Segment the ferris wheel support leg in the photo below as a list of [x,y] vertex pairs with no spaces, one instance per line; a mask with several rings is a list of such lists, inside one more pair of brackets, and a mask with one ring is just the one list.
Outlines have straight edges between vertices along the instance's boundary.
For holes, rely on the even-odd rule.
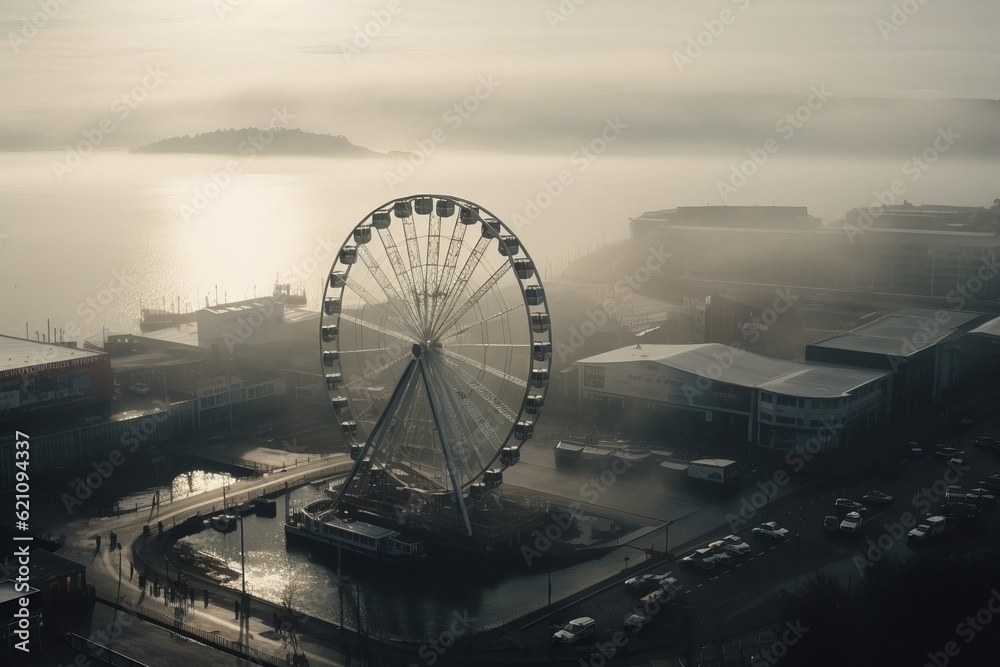
[[472,537],[472,530],[464,500],[461,486],[458,482],[448,440],[440,420],[440,409],[435,395],[432,391],[423,362],[420,359],[420,372],[431,407],[431,413],[440,437],[448,472],[460,511],[462,515],[468,536]]
[[376,438],[381,437],[382,428],[385,421],[389,415],[394,414],[404,393],[404,389],[408,384],[415,367],[416,360],[412,358],[403,373],[401,378],[394,390],[387,407],[379,417],[365,445],[344,482],[341,486],[334,500],[333,506],[337,507],[348,487],[360,470],[368,453],[372,448]]

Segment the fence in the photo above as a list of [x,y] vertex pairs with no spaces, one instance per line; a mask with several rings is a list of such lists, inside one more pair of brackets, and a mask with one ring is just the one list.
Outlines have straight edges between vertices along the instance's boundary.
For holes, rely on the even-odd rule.
[[183,622],[180,618],[171,617],[151,609],[122,600],[116,604],[113,600],[103,597],[99,592],[97,598],[102,602],[111,606],[115,606],[142,619],[169,629],[174,632],[202,642],[235,656],[249,660],[259,665],[266,665],[272,667],[289,667],[293,664],[288,657],[282,658],[261,651],[234,640],[225,639],[217,634]]
[[[115,667],[147,667],[145,664],[123,655],[70,631],[63,631],[63,635],[73,649]],[[74,662],[79,664],[78,660]]]

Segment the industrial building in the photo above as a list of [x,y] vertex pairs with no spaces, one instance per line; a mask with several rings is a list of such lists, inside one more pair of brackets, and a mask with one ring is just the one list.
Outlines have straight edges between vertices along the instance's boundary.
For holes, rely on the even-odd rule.
[[0,335],[0,424],[17,423],[19,429],[26,430],[32,423],[60,421],[72,423],[88,419],[102,419],[110,414],[114,391],[114,385],[109,357],[104,353],[80,349],[73,346],[40,342],[27,339]]
[[724,285],[782,286],[944,298],[952,299],[949,303],[996,300],[1000,295],[1000,281],[990,279],[1000,271],[995,259],[1000,247],[1000,199],[992,207],[918,206],[908,204],[849,210],[844,220],[826,224],[809,215],[805,207],[783,206],[720,206],[688,207],[648,212],[630,221],[636,254],[646,245],[670,248],[670,255],[658,272],[658,278],[681,281],[685,286],[711,290]]
[[962,339],[969,333],[990,320],[991,316],[969,312],[910,308],[891,313],[861,327],[811,343],[806,348],[805,358],[807,362],[847,365],[892,373],[893,379],[892,418],[919,414],[930,406],[943,400],[949,391],[971,375],[974,365],[980,363],[968,354]]
[[[644,425],[646,432],[637,435],[668,441],[686,436],[698,441],[735,441],[772,449],[786,450],[805,446],[813,437],[821,443],[821,451],[832,451],[848,444],[855,437],[888,422],[892,387],[890,371],[802,363],[769,358],[722,344],[706,343],[691,345],[640,345],[622,348],[580,360],[579,387],[581,407],[592,406],[592,414],[605,425],[620,424]],[[738,458],[741,451],[731,453]]]

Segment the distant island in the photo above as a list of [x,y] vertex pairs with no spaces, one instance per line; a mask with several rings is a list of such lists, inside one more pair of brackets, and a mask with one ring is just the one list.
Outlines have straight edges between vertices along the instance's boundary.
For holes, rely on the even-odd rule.
[[249,127],[240,129],[218,130],[193,136],[186,135],[164,139],[133,149],[133,153],[201,153],[253,155],[259,153],[278,155],[307,155],[366,156],[396,156],[405,154],[399,151],[381,153],[353,144],[342,135],[317,134],[298,129]]

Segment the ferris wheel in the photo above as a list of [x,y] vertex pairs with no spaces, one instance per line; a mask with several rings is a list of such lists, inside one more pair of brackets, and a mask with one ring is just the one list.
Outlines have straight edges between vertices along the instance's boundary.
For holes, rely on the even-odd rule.
[[421,195],[392,200],[375,209],[355,226],[334,261],[325,290],[321,320],[321,356],[329,395],[355,462],[336,497],[386,497],[403,492],[453,500],[469,535],[473,534],[467,507],[502,482],[503,469],[517,462],[543,405],[551,368],[552,340],[544,289],[534,263],[515,234],[495,216],[472,202],[451,196]]

